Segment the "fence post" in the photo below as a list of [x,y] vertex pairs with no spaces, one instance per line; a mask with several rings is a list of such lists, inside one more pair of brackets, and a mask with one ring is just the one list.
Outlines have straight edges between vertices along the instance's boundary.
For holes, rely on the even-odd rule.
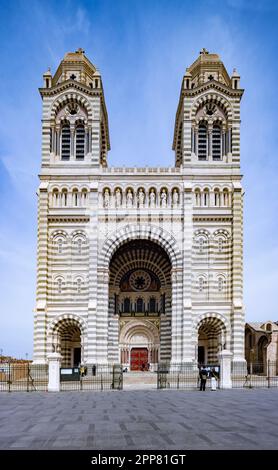
[[49,364],[49,370],[48,387],[48,391],[53,392],[60,391],[60,364],[62,356],[58,353],[52,353],[47,356],[47,357]]
[[27,392],[29,392],[29,376],[30,372],[29,363],[27,363]]
[[8,372],[8,391],[11,392],[11,366],[10,368],[11,364],[12,363],[8,362],[9,367]]
[[267,365],[267,376],[268,384],[268,388],[270,388],[270,361],[268,358]]
[[233,354],[230,351],[226,350],[222,350],[218,355],[219,360],[220,364],[220,388],[223,389],[231,389],[232,387],[231,372],[231,362]]

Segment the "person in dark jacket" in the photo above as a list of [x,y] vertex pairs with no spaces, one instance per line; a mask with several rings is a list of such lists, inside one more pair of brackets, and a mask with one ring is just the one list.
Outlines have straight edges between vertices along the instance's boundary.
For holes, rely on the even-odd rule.
[[203,366],[200,371],[200,391],[205,391],[206,386],[207,374],[208,376],[207,371]]

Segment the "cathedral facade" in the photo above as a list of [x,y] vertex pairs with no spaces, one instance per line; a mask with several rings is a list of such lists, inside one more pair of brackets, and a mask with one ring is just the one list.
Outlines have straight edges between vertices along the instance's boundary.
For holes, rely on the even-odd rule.
[[107,157],[110,147],[108,118],[101,75],[80,49],[65,56],[53,77],[49,71],[44,74],[44,86],[40,90],[43,103],[42,134],[42,161],[38,194],[37,295],[34,334],[34,364],[44,364],[51,352],[61,352],[63,365],[120,363],[129,370],[155,367],[158,362],[217,364],[219,351],[230,351],[234,362],[244,361],[244,317],[242,291],[243,239],[243,195],[240,166],[240,103],[243,92],[237,72],[229,76],[218,55],[202,50],[196,61],[187,69],[182,81],[174,128],[173,147],[176,163],[170,167],[109,167]]

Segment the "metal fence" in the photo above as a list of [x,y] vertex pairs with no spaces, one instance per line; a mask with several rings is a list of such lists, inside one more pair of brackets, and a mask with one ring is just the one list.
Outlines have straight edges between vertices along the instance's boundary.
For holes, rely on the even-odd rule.
[[48,383],[48,365],[34,365],[30,363],[22,363],[6,362],[2,362],[0,365],[0,391],[5,392],[12,392],[19,391],[23,392],[42,391],[47,391]]
[[[196,364],[181,364],[179,363],[175,364],[163,363],[159,363],[157,370],[157,388],[160,389],[166,388],[169,389],[178,389],[199,390],[200,386],[200,371]],[[207,376],[206,387],[211,389],[211,378],[212,374],[210,373],[213,367],[219,369],[219,365],[210,365],[205,367],[207,370],[208,375]],[[217,387],[219,383],[217,380]]]
[[278,387],[278,361],[272,361],[268,360],[268,361],[264,363],[260,362],[254,362],[245,364],[241,362],[232,362],[232,388],[265,388]]
[[[61,391],[70,391],[111,390],[122,390],[123,386],[123,370],[121,365],[117,364],[100,365],[96,364],[95,365],[86,367],[84,373],[80,373],[80,369],[77,369],[79,373],[75,373],[73,368],[73,375],[61,373],[60,388]],[[61,371],[65,371],[63,368]]]

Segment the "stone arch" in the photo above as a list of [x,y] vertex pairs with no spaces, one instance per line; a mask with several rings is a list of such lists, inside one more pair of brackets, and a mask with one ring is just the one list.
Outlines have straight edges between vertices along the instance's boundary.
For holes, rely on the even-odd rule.
[[158,345],[160,340],[159,336],[159,332],[156,326],[152,322],[148,321],[143,322],[139,320],[137,321],[128,323],[121,329],[120,334],[120,343],[127,343],[135,333],[143,332],[146,337],[150,343],[156,344]]
[[65,323],[69,323],[73,322],[77,323],[80,329],[81,333],[85,335],[87,332],[87,322],[81,317],[75,314],[62,314],[60,315],[55,317],[48,326],[47,330],[47,334],[50,334],[54,332],[58,326],[58,323],[60,323],[64,321]]
[[[87,325],[84,319],[77,315],[73,314],[62,314],[54,318],[48,326],[47,331],[47,348],[48,352],[60,352],[62,356],[62,366],[67,367],[72,367],[86,360],[84,354],[86,353],[87,331]],[[76,351],[78,354],[78,358],[76,358]]]
[[69,103],[74,101],[86,109],[88,120],[92,120],[93,116],[91,105],[85,97],[76,92],[67,92],[57,98],[52,104],[51,108],[50,109],[50,119],[54,119],[59,109],[65,106]]
[[[219,350],[230,348],[230,326],[228,321],[222,314],[209,312],[210,313],[205,313],[196,318],[193,323],[193,333],[196,338],[196,343],[198,346],[198,362],[202,362],[204,361],[211,364],[215,364],[218,360],[218,354]],[[204,359],[200,361],[199,349],[203,348],[203,353],[201,354]]]
[[158,327],[154,323],[147,320],[143,321],[139,319],[138,320],[125,324],[120,332],[119,339],[121,362],[132,369],[132,354],[133,348],[145,348],[147,351],[147,362],[151,365],[158,362],[159,358],[160,340]]
[[207,94],[202,96],[196,99],[191,108],[191,120],[195,119],[198,109],[203,106],[209,102],[212,102],[220,106],[225,113],[227,117],[227,120],[231,121],[233,118],[233,110],[230,102],[225,98],[221,95],[213,93],[209,93]]
[[159,227],[155,226],[135,225],[127,225],[118,231],[113,233],[105,242],[103,246],[99,257],[100,263],[100,267],[103,269],[108,269],[110,260],[114,252],[123,244],[128,241],[139,239],[144,239],[153,241],[159,244],[166,252],[171,260],[172,268],[181,268],[182,262],[180,251],[177,246],[176,240],[167,232]]
[[228,321],[222,314],[218,313],[207,312],[207,313],[202,314],[195,319],[193,323],[193,329],[197,331],[199,327],[202,322],[209,320],[216,324],[218,323],[219,325],[222,324],[224,328],[227,333],[230,333],[230,325]]

